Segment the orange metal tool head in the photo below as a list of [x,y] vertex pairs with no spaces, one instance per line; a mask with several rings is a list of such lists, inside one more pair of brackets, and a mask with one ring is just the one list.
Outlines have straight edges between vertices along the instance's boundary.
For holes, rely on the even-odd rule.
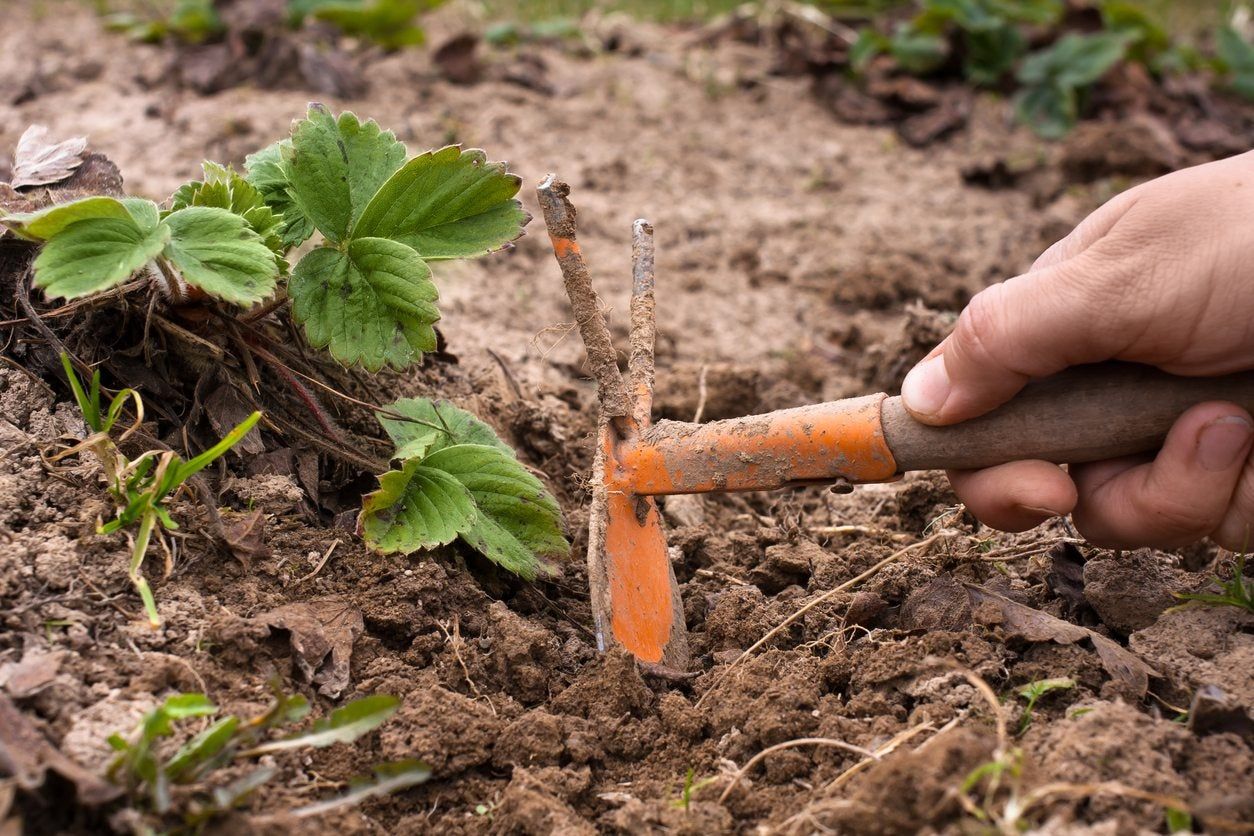
[[640,220],[634,226],[629,374],[630,388],[622,377],[608,329],[575,238],[575,213],[567,198],[569,187],[548,177],[537,192],[597,386],[600,411],[598,441],[593,474],[587,559],[592,606],[600,649],[619,644],[641,660],[683,670],[689,665],[689,650],[681,600],[654,495],[773,489],[788,485],[841,481],[857,483],[891,480],[898,469],[882,432],[881,409],[884,394],[701,425],[651,421],[654,368],[655,319],[652,227]]

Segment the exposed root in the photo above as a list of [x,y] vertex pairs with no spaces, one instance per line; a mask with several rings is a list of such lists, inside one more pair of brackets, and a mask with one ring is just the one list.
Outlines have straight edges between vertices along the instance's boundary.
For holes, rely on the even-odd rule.
[[719,804],[725,803],[730,794],[740,781],[751,769],[770,755],[781,750],[807,745],[826,746],[842,749],[876,761],[880,759],[880,755],[870,750],[832,738],[800,738],[779,743],[765,749],[754,756],[737,772],[733,776],[730,782],[718,799]]

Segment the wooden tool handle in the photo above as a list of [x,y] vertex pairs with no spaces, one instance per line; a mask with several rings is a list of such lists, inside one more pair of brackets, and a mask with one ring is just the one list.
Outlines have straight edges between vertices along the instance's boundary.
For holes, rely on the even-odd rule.
[[955,425],[937,428],[916,422],[906,411],[899,396],[885,399],[882,409],[883,430],[900,472],[933,469],[966,469],[981,468],[1017,460],[1034,459],[1063,463],[1079,463],[1157,450],[1174,421],[1191,406],[1205,401],[1229,401],[1254,413],[1254,372],[1207,378],[1189,378],[1170,375],[1148,366],[1123,363],[1105,363],[1073,368],[1050,378],[1028,384],[1014,399],[986,415]]

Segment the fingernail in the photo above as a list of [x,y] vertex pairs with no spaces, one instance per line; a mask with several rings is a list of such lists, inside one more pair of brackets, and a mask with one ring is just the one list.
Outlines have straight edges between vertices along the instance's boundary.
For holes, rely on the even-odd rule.
[[915,366],[908,374],[903,382],[901,392],[903,400],[910,411],[924,415],[932,416],[939,413],[949,396],[951,387],[943,356],[939,354]]
[[1203,427],[1198,436],[1197,454],[1199,463],[1206,471],[1223,471],[1231,468],[1244,458],[1252,435],[1254,435],[1254,428],[1247,419],[1241,416],[1228,416],[1211,422]]

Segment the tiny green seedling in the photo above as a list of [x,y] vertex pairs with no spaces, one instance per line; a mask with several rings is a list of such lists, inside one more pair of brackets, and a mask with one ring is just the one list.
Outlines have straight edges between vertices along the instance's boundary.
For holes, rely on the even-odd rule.
[[[170,697],[146,715],[131,735],[113,734],[108,743],[117,752],[105,775],[124,789],[134,804],[161,817],[173,809],[173,786],[196,786],[211,780],[212,773],[232,763],[283,750],[320,748],[336,743],[349,743],[378,727],[395,713],[400,702],[393,696],[375,695],[350,702],[314,724],[310,730],[271,740],[264,739],[273,732],[302,721],[309,712],[309,704],[301,695],[286,696],[274,685],[275,703],[263,714],[250,720],[230,715],[219,718],[167,756],[162,753],[161,742],[175,733],[177,723],[188,719],[215,716],[219,709],[203,694],[180,694]],[[372,778],[354,782],[346,794],[290,812],[297,818],[311,816],[426,781],[432,770],[420,761],[407,760],[374,767]],[[215,817],[234,808],[276,774],[274,767],[259,767],[228,785],[213,787],[209,794],[192,802],[178,832],[197,832]]]
[[1032,722],[1033,711],[1038,701],[1045,695],[1055,691],[1074,689],[1077,683],[1071,678],[1051,678],[1034,681],[1016,690],[1017,695],[1025,699],[1026,703],[1019,725],[1018,733],[1022,734],[1028,729]]
[[689,767],[685,775],[684,783],[679,797],[670,801],[671,806],[686,811],[690,810],[692,801],[697,792],[716,781],[717,777],[713,776],[699,780],[695,778],[695,768]]
[[[116,446],[139,427],[143,419],[143,402],[137,392],[126,388],[113,397],[107,409],[102,411],[100,372],[94,371],[88,388],[84,389],[67,355],[62,354],[62,363],[76,402],[91,433],[89,437],[52,457],[54,461],[88,450],[94,453],[103,467],[108,488],[118,507],[115,518],[98,524],[98,534],[107,535],[135,525],[128,576],[140,596],[152,628],[160,627],[160,619],[151,589],[141,570],[154,532],[158,531],[158,541],[170,562],[172,554],[158,530],[173,531],[179,528],[165,507],[188,480],[222,456],[244,438],[261,417],[256,411],[238,425],[213,447],[186,462],[172,451],[149,450],[132,461]],[[116,441],[110,435],[128,401],[133,405],[136,420]]]
[[1214,580],[1220,589],[1220,593],[1177,593],[1176,597],[1187,602],[1183,606],[1234,606],[1254,613],[1254,580],[1247,579],[1245,575],[1245,555],[1244,551],[1235,558],[1232,579],[1227,581],[1217,576]]

